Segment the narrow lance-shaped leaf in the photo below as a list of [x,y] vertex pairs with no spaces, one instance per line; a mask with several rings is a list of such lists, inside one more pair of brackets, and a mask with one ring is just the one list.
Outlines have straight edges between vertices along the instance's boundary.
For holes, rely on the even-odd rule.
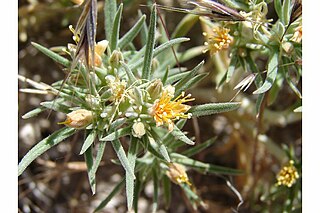
[[21,117],[24,119],[26,119],[37,116],[38,114],[46,110],[47,108],[42,106],[37,108],[36,108],[28,112]]
[[125,182],[125,178],[121,178],[123,179],[115,186],[111,192],[99,205],[94,211],[95,212],[97,212],[104,208],[111,200],[122,188],[123,187]]
[[97,134],[96,130],[92,130],[85,140],[81,149],[80,154],[81,155],[91,146],[95,139]]
[[[127,171],[126,173],[126,188],[127,202],[127,206],[129,211],[131,210],[133,205],[134,189],[134,179]],[[132,171],[136,170],[135,169],[136,157],[138,150],[138,143],[137,138],[133,137],[132,137],[129,148],[128,155],[128,160]]]
[[156,167],[155,167],[152,169],[153,183],[154,188],[153,193],[154,191],[153,195],[152,212],[155,213],[157,211],[158,205],[158,189],[159,185],[157,172],[156,169]]
[[291,2],[293,1],[289,0],[284,0],[283,5],[283,21],[284,21],[283,23],[285,26],[289,24],[290,19],[291,15],[291,11],[292,7]]
[[171,133],[176,139],[180,140],[185,143],[190,145],[194,145],[195,143],[186,136],[175,124],[174,127]]
[[166,146],[164,145],[162,140],[161,139],[158,135],[155,129],[152,129],[151,133],[153,138],[156,142],[159,150],[161,154],[166,160],[166,161],[171,162],[170,157],[167,150]]
[[150,152],[151,154],[160,159],[164,161],[165,161],[165,159],[161,154],[157,152],[151,144],[153,143],[149,140],[148,135],[147,137],[146,135],[142,137],[142,141],[144,145],[144,148]]
[[99,167],[100,163],[102,159],[106,144],[106,142],[100,142],[99,147],[98,145],[98,149],[94,163],[94,165],[92,171],[95,174],[97,171]]
[[170,207],[171,197],[171,183],[169,179],[165,174],[162,178],[162,182],[164,193],[164,197],[166,209],[168,209]]
[[88,175],[90,187],[91,187],[92,194],[94,195],[96,190],[96,183],[95,172],[93,172],[93,166],[94,166],[92,150],[90,146],[85,152],[85,160],[86,162]]
[[237,61],[237,55],[234,55],[231,59],[230,64],[227,71],[226,82],[227,83],[229,82],[236,68],[237,63],[238,59]]
[[192,88],[192,87],[203,79],[209,74],[207,73],[202,73],[200,74],[195,76],[188,81],[181,87],[178,89],[176,89],[175,94],[175,98],[179,96],[180,94],[188,89]]
[[274,82],[276,78],[278,69],[278,53],[276,50],[271,56],[271,57],[268,63],[267,74],[265,81],[262,86],[252,93],[255,94],[259,94],[264,93],[270,89]]
[[175,38],[185,36],[192,28],[194,24],[198,21],[199,18],[200,17],[193,14],[187,14],[179,23],[172,34],[172,38]]
[[117,130],[113,132],[105,137],[99,140],[102,141],[112,141],[117,139],[126,135],[129,135],[131,132],[131,127],[129,126],[130,127],[125,127]]
[[191,70],[190,74],[182,78],[179,82],[174,85],[177,92],[178,89],[179,91],[180,89],[180,88],[184,86],[192,77],[196,75],[196,74],[202,67],[204,63],[204,61],[201,62],[195,67]]
[[[166,42],[155,48],[153,52],[153,57],[157,56],[158,55],[167,49],[170,48],[175,45],[183,42],[191,40],[188,38],[177,38]],[[140,59],[138,60],[134,60],[132,59],[130,60],[129,64],[130,69],[132,69],[132,70],[137,68],[141,65],[143,64],[145,59],[140,57]],[[143,48],[144,50],[147,48]],[[130,62],[134,62],[132,63],[130,63]]]
[[198,170],[201,172],[207,173],[207,172],[215,174],[222,174],[237,175],[242,174],[242,171],[236,169],[228,168],[226,167],[213,165],[208,163],[204,163],[196,160],[191,159],[187,157],[176,153],[172,153],[173,162],[179,163],[184,165]]
[[123,8],[123,4],[121,3],[119,7],[115,16],[112,30],[111,41],[111,46],[110,44],[111,51],[117,49],[119,36],[120,24],[122,13]]
[[42,140],[31,149],[23,158],[20,162],[18,166],[18,175],[21,175],[24,170],[26,169],[29,164],[39,156],[45,152],[49,149],[58,144],[65,139],[69,137],[74,134],[77,130],[72,128],[66,127],[63,128],[55,132],[51,135]]
[[189,157],[201,152],[202,151],[207,148],[211,146],[216,140],[216,138],[212,138],[203,143],[197,145],[193,147],[188,149],[182,153],[184,155]]
[[112,29],[113,29],[114,17],[116,13],[117,9],[117,1],[115,0],[106,0],[105,3],[104,7],[105,25],[105,31],[106,39],[109,41],[111,41]]
[[144,15],[143,14],[140,18],[132,28],[119,40],[118,47],[121,49],[125,47],[136,37],[143,26],[144,21],[145,23],[146,16]]
[[63,65],[63,66],[68,67],[69,67],[71,63],[65,58],[41,45],[34,42],[31,42],[32,45],[37,49],[46,55],[50,58],[54,60],[56,62]]
[[116,139],[111,142],[114,149],[123,167],[128,174],[129,174],[135,179],[134,171],[132,171],[128,160],[124,150],[119,140],[120,139]]
[[147,41],[145,54],[144,59],[143,67],[142,72],[142,79],[150,79],[151,73],[151,69],[153,54],[155,44],[155,40],[156,22],[156,17],[157,19],[156,10],[156,4],[154,4],[152,8],[150,19],[150,23]]
[[139,178],[137,178],[134,190],[134,201],[133,199],[134,211],[137,212],[138,212],[138,202],[140,195],[140,194],[142,187],[143,183],[141,182]]
[[195,117],[205,116],[220,113],[230,111],[237,109],[240,105],[242,103],[236,102],[232,102],[230,103],[210,103],[201,105],[193,106],[191,108],[188,112],[188,113],[192,113],[192,116]]

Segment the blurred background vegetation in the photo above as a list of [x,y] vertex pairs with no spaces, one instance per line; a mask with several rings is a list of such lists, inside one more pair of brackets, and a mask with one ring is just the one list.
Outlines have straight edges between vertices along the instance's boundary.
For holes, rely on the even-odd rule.
[[[301,173],[301,117],[301,113],[292,113],[299,99],[288,84],[284,83],[274,102],[265,109],[260,128],[261,137],[256,137],[257,125],[255,106],[256,96],[251,94],[255,89],[252,85],[246,92],[242,92],[234,99],[243,103],[239,110],[222,114],[189,120],[185,129],[190,135],[195,137],[196,143],[202,143],[211,138],[217,137],[215,144],[194,157],[199,160],[244,171],[244,176],[224,177],[213,175],[202,175],[192,171],[187,173],[197,189],[197,192],[207,205],[207,209],[200,207],[199,212],[232,212],[240,202],[239,198],[226,183],[226,179],[230,180],[232,185],[240,192],[243,202],[238,212],[279,212],[295,205],[296,212],[301,212],[301,177],[293,187],[277,186],[277,174],[284,165],[288,164],[289,159],[294,159],[298,169]],[[82,144],[77,142],[83,140],[83,135],[78,134],[67,142],[63,142],[40,157],[19,177],[19,209],[23,212],[92,212],[103,199],[107,196],[123,174],[122,169],[109,161],[116,158],[114,153],[107,148],[101,167],[97,174],[97,193],[92,197],[87,178],[85,163],[83,157],[77,154]],[[19,0],[19,74],[36,81],[41,81],[49,84],[64,78],[65,74],[60,66],[31,46],[30,42],[36,42],[47,47],[64,46],[68,43],[73,43],[69,25],[75,25],[82,9],[69,0]],[[33,145],[59,128],[58,122],[64,120],[64,114],[52,113],[49,118],[47,113],[42,113],[39,117],[23,120],[21,116],[37,106],[44,100],[52,100],[54,96],[19,93],[19,161]],[[207,61],[202,71],[210,74],[203,81],[189,91],[196,100],[194,104],[210,102],[227,102],[237,93],[232,88],[246,76],[240,74],[233,76],[230,82],[217,90],[216,78],[222,74],[217,71],[215,63],[208,54],[200,54],[182,65],[190,69],[203,60]],[[149,3],[142,0],[132,1],[124,1],[124,10],[121,28],[121,35],[128,31],[138,16],[138,9],[149,15],[149,9],[143,6]],[[161,204],[158,212],[189,212],[193,211],[185,196],[178,186],[174,186],[171,206],[167,211]],[[201,22],[197,22],[186,36],[192,39],[180,47],[186,49],[204,44]],[[125,192],[121,192],[104,208],[103,212],[126,212]],[[153,190],[151,184],[145,188],[139,201],[139,212],[151,212]],[[163,11],[161,12],[170,35],[173,31],[185,14]],[[98,1],[98,20],[97,41],[104,39],[103,1]],[[159,0],[158,4],[169,6],[181,6],[177,1]],[[264,67],[266,59],[262,57],[256,60]],[[270,17],[276,19],[271,2]],[[20,89],[27,86],[19,82]],[[301,79],[298,84],[301,91]],[[139,40],[134,41],[138,46]]]

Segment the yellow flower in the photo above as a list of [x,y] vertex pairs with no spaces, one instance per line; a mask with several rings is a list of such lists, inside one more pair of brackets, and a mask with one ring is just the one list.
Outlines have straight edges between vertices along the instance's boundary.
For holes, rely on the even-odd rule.
[[191,107],[187,105],[183,104],[183,103],[191,101],[195,100],[193,99],[195,98],[190,98],[191,96],[190,94],[186,96],[184,96],[184,92],[172,101],[171,100],[174,96],[174,92],[175,88],[172,86],[167,86],[163,91],[160,98],[156,100],[154,104],[150,110],[150,114],[153,116],[157,126],[158,126],[162,125],[166,123],[170,132],[173,130],[174,125],[173,121],[177,119],[184,118],[189,118],[191,117],[191,113],[185,114]]
[[93,117],[93,113],[90,111],[83,109],[78,109],[80,110],[76,110],[68,114],[67,115],[67,119],[64,121],[57,124],[65,124],[65,125],[73,128],[80,129],[84,128],[89,125],[92,121]]
[[191,186],[191,184],[185,171],[185,167],[179,164],[175,163],[171,163],[169,166],[169,170],[166,173],[170,180],[176,184],[186,183],[187,184],[190,186]]
[[203,50],[203,53],[210,51],[211,56],[212,55],[224,49],[228,49],[230,44],[233,42],[233,36],[232,38],[229,34],[230,29],[218,26],[212,29],[212,33],[203,32],[203,34],[206,38],[207,41],[203,44],[207,46],[207,48]]
[[127,82],[123,80],[121,82],[119,78],[115,78],[112,76],[107,76],[106,79],[108,86],[109,84],[111,95],[112,93],[111,98],[110,100],[115,102],[118,103],[122,100],[122,98],[125,93],[126,86]]
[[283,167],[280,171],[277,176],[277,185],[284,185],[290,188],[296,181],[299,177],[299,175],[294,165],[294,163],[291,159],[289,163],[289,165]]

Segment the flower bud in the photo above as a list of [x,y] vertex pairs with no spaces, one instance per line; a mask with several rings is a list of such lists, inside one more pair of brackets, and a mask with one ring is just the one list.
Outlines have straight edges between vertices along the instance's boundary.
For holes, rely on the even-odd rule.
[[109,63],[112,67],[117,68],[120,66],[120,61],[123,61],[123,56],[121,52],[117,50],[114,50],[111,55],[109,59]]
[[146,133],[144,124],[141,122],[137,122],[133,124],[132,129],[132,135],[135,137],[141,138]]
[[68,114],[67,115],[67,119],[63,122],[57,123],[60,124],[65,124],[66,126],[78,129],[80,129],[84,128],[89,125],[92,121],[93,117],[93,113],[90,111],[83,109],[78,109],[80,110],[76,110]]
[[163,89],[163,85],[160,79],[155,79],[147,88],[147,90],[150,96],[152,101],[156,100],[160,95]]
[[176,184],[187,183],[189,185],[191,185],[191,183],[190,183],[187,175],[185,171],[185,167],[179,164],[175,163],[171,163],[169,166],[169,170],[166,173],[170,180]]
[[290,42],[284,42],[283,44],[282,42],[282,47],[286,54],[290,55],[294,50],[294,47],[292,43]]

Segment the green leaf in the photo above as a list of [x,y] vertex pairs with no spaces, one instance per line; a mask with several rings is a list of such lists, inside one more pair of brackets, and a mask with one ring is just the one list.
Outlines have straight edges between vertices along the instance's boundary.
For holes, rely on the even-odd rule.
[[238,175],[242,174],[242,171],[235,169],[219,166],[213,165],[208,163],[204,163],[184,156],[176,153],[172,153],[173,162],[179,163],[192,168],[199,170],[200,172],[218,174],[234,175]]
[[171,133],[176,139],[180,140],[185,143],[190,145],[194,145],[195,143],[186,136],[175,124],[174,127]]
[[128,77],[128,81],[129,85],[131,85],[135,82],[137,81],[137,80],[132,71],[129,67],[128,65],[123,62],[120,62],[124,69]]
[[146,16],[144,15],[143,14],[140,18],[132,28],[119,40],[118,47],[121,49],[125,47],[131,42],[133,41],[133,40],[138,34],[143,26],[144,22],[145,22]]
[[113,29],[114,17],[116,13],[117,9],[117,1],[115,0],[106,0],[104,6],[105,25],[105,32],[106,40],[111,41],[112,29]]
[[52,59],[56,62],[63,65],[63,66],[68,67],[72,64],[65,58],[41,45],[33,42],[30,43],[37,49]]
[[144,59],[142,71],[142,79],[145,79],[149,80],[151,75],[151,68],[153,55],[154,51],[155,41],[156,21],[157,17],[156,10],[156,5],[155,3],[152,7],[152,9],[150,19],[150,23],[147,41],[145,55],[144,54]]
[[85,160],[86,162],[88,175],[90,187],[91,187],[92,194],[94,195],[96,190],[96,183],[95,172],[93,172],[94,163],[93,162],[93,156],[91,147],[87,147],[89,148],[85,151]]
[[171,200],[171,182],[167,176],[165,174],[162,178],[162,181],[164,197],[165,205],[166,209],[169,209]]
[[[201,62],[195,67],[191,70],[190,74],[182,78],[179,82],[174,85],[174,86],[176,90],[176,91],[180,91],[183,86],[189,82],[192,77],[196,75],[196,74],[202,67],[204,63],[204,61]],[[176,94],[180,94],[178,93],[176,92]]]
[[112,29],[111,42],[111,46],[110,44],[111,51],[116,50],[118,46],[119,35],[120,27],[120,23],[123,9],[123,5],[122,2],[119,6],[119,7],[115,16],[113,25]]
[[226,81],[227,84],[229,82],[235,70],[237,65],[238,59],[237,55],[235,54],[231,59],[227,72]]
[[69,137],[74,134],[77,130],[72,128],[66,127],[63,128],[55,132],[51,135],[42,140],[31,149],[23,158],[20,162],[18,166],[18,176],[20,176],[25,169],[26,169],[29,164],[39,156],[45,152],[49,149],[58,144],[65,139]]
[[302,99],[302,95],[301,93],[292,80],[289,75],[286,75],[286,80],[288,84],[290,87],[299,98]]
[[145,149],[149,151],[151,154],[160,159],[164,161],[166,161],[164,157],[160,154],[157,152],[152,143],[149,139],[148,136],[147,137],[146,135],[142,137],[142,141]]
[[116,139],[112,141],[111,142],[113,147],[122,165],[126,172],[127,173],[132,176],[133,179],[135,179],[134,171],[132,171],[130,164],[127,158],[124,150],[119,140],[120,139]]
[[203,143],[202,143],[191,148],[188,148],[186,151],[182,152],[182,155],[184,155],[188,157],[195,155],[195,154],[199,153],[209,147],[215,142],[217,138],[215,137],[216,138],[212,138]]
[[260,113],[261,107],[263,105],[261,105],[263,102],[264,96],[265,98],[265,93],[261,93],[263,94],[259,94],[256,101],[256,106],[255,106],[257,117]]
[[92,171],[93,174],[94,172],[94,175],[97,171],[99,167],[100,163],[102,159],[106,144],[106,142],[100,142],[97,152],[94,164]]
[[280,20],[283,20],[282,9],[282,0],[274,0],[274,7],[277,14]]
[[169,71],[170,69],[168,65],[165,72],[165,74],[163,76],[162,80],[161,80],[164,86],[165,85],[166,85],[168,79]]
[[166,147],[163,143],[161,139],[158,135],[157,132],[158,128],[156,127],[154,128],[152,128],[151,134],[154,140],[156,141],[157,145],[156,149],[158,149],[163,157],[164,157],[166,161],[171,162],[170,157],[169,155]]
[[91,146],[95,139],[97,134],[96,130],[92,130],[85,140],[81,149],[80,154],[81,155]]
[[134,197],[133,204],[135,213],[136,212],[138,212],[138,202],[140,195],[140,194],[143,184],[138,177],[136,180],[136,182],[134,190]]
[[[158,55],[169,48],[170,48],[175,45],[183,42],[191,40],[188,38],[177,38],[166,42],[155,48],[153,52],[153,57],[157,56]],[[143,58],[138,59],[140,60],[130,60],[129,67],[133,70],[140,66],[144,61],[145,59]],[[130,63],[130,62],[134,62],[132,63]],[[146,49],[145,47],[144,49]]]
[[207,73],[202,73],[198,75],[196,75],[196,76],[192,78],[183,85],[177,89],[176,88],[175,94],[175,98],[177,97],[183,92],[191,88],[196,84],[206,77],[209,74]]
[[[126,172],[126,189],[127,201],[127,205],[128,211],[131,211],[133,205],[134,189],[134,179],[130,174]],[[128,157],[129,164],[130,166],[132,171],[136,170],[135,169],[136,158],[138,150],[138,143],[137,138],[133,137],[132,138],[129,146]]]
[[132,127],[130,126],[126,127],[125,127],[117,130],[113,132],[105,137],[101,139],[99,140],[101,141],[112,141],[117,139],[126,135],[129,135],[131,132]]
[[187,14],[179,23],[172,34],[171,38],[176,38],[181,37],[186,35],[198,20],[199,18],[200,17],[192,14]]
[[158,175],[156,169],[156,167],[153,167],[152,171],[153,181],[154,190],[153,191],[153,195],[152,212],[155,213],[157,211],[158,205],[158,186],[159,188]]
[[278,69],[278,53],[276,50],[271,56],[271,57],[268,63],[267,76],[265,80],[265,81],[262,86],[252,93],[255,94],[259,94],[264,93],[270,89],[274,82],[276,78]]
[[63,104],[65,101],[63,98],[58,98],[60,99],[56,99],[52,101],[41,102],[40,105],[48,109],[52,109],[52,110],[65,113],[69,113],[70,111],[69,112],[69,108],[68,106]]
[[126,123],[127,119],[125,118],[119,118],[117,119],[111,123],[109,130],[110,128],[110,131],[118,128],[124,124]]
[[177,81],[191,74],[191,71],[187,71],[185,72],[179,73],[169,76],[166,82],[166,84],[172,84]]
[[125,178],[121,178],[123,179],[115,186],[111,192],[99,205],[94,211],[95,212],[97,212],[104,208],[111,200],[123,187],[125,182]]
[[[289,24],[291,15],[291,0],[284,0],[283,5],[283,23],[286,27]],[[280,35],[282,35],[281,33]]]
[[161,144],[159,148],[159,150],[162,155],[166,160],[166,161],[171,162],[170,157],[167,150],[166,146],[163,144]]
[[34,109],[28,112],[21,117],[24,119],[26,119],[31,118],[36,116],[40,113],[46,110],[47,110],[47,108],[42,106],[39,107]]
[[197,117],[210,115],[219,113],[231,111],[237,109],[240,105],[242,103],[236,102],[230,102],[228,103],[211,103],[194,106],[192,106],[188,113],[192,113],[192,117]]

